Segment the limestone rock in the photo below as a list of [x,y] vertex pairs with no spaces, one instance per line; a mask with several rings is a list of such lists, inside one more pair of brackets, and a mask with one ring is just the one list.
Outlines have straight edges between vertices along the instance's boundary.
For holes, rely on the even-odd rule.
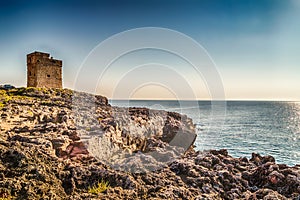
[[[184,199],[300,199],[300,165],[290,167],[283,164],[277,164],[273,156],[262,156],[254,152],[251,159],[231,157],[225,149],[200,152],[195,152],[192,145],[196,136],[193,121],[186,116],[171,112],[141,108],[123,108],[113,107],[108,104],[107,98],[69,90],[34,88],[18,88],[5,91],[0,90],[0,102],[4,104],[0,109],[0,198],[35,199]],[[102,180],[107,181],[110,185],[107,190],[99,194],[88,193],[89,188],[94,186]],[[107,164],[106,159],[99,159],[99,155],[94,155],[102,140],[101,153],[108,158],[115,159],[113,164]],[[98,142],[93,149],[86,145],[92,141]],[[135,169],[146,168],[150,169],[146,173]],[[127,171],[121,171],[128,167]]]

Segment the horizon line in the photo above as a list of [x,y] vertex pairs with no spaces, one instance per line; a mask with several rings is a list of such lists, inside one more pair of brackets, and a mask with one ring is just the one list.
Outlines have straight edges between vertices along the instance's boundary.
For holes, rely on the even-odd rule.
[[[78,91],[80,92],[91,93],[89,94],[100,95],[105,97],[109,100],[116,101],[129,101],[127,100],[134,101],[257,101],[264,102],[262,101],[275,102],[300,102],[300,99],[259,99],[245,99],[247,98],[239,99],[233,99],[235,98],[229,99],[178,99],[173,99],[155,98],[151,99],[145,98],[132,98],[127,99],[123,98],[119,98],[113,99],[106,96],[102,94],[94,92],[95,93],[84,91]],[[77,91],[72,88],[64,87],[61,89],[69,89],[75,91]],[[14,86],[17,88],[25,88],[28,86]],[[5,84],[0,84],[0,85],[4,85]],[[13,85],[12,83],[11,85]]]
[[280,102],[300,102],[300,100],[296,100],[280,99],[223,99],[214,99],[216,100],[208,99],[173,99],[156,99],[158,98],[152,99],[141,98],[133,99],[127,99],[123,98],[117,99],[108,98],[109,101],[262,101],[260,102],[264,101],[275,102],[273,101]]

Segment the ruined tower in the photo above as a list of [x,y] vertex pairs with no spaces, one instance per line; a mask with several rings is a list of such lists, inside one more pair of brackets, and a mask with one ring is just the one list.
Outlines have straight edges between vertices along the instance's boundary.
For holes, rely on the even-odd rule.
[[36,87],[57,88],[62,88],[62,62],[63,61],[54,59],[51,57],[50,59],[50,54],[41,52],[34,52],[27,55],[27,87]]

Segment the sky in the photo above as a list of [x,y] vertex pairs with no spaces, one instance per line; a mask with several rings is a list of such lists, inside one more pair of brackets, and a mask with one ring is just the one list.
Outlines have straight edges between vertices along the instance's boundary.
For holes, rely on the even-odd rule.
[[[26,54],[36,51],[49,52],[54,58],[63,60],[63,71],[64,87],[74,89],[81,69],[90,54],[102,42],[114,35],[127,30],[145,27],[159,27],[176,31],[188,36],[203,47],[213,62],[223,85],[224,98],[228,100],[287,100],[300,101],[300,0],[162,0],[143,1],[139,0],[121,1],[81,1],[77,0],[69,1],[21,1],[14,0],[10,1],[0,1],[0,84],[12,84],[19,87],[26,86]],[[205,76],[192,78],[193,72],[189,71],[190,66],[179,58],[172,57],[169,53],[152,50],[141,50],[140,52],[130,53],[112,64],[110,69],[102,79],[103,86],[96,86],[95,91],[110,98],[119,97],[113,91],[130,90],[128,94],[130,98],[139,98],[169,99],[178,97],[177,91],[188,90],[182,87],[170,88],[167,83],[178,81],[175,74],[171,76],[172,72],[163,70],[174,67],[174,71],[178,72],[195,94],[196,99],[212,99],[212,86],[208,84]],[[136,82],[136,87],[126,87],[128,82],[121,78],[128,72],[138,65],[148,64],[148,68],[141,67],[140,74],[134,72],[127,78],[138,77],[142,80],[148,78],[149,83]],[[157,75],[152,85],[149,77],[153,77],[159,73],[165,73],[159,80]],[[85,77],[88,84],[88,77],[92,77],[93,72],[86,72]],[[147,61],[152,62],[162,62],[155,65],[150,65]],[[160,81],[166,79],[170,82],[159,84]],[[86,86],[87,92],[91,92]],[[122,82],[121,87],[117,87]]]

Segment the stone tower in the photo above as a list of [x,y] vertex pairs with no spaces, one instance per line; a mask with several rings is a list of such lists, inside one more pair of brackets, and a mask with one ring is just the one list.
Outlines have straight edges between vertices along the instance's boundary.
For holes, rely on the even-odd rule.
[[50,54],[41,52],[34,52],[27,55],[27,87],[36,87],[57,88],[62,88],[62,61],[53,59],[52,56],[50,59]]

